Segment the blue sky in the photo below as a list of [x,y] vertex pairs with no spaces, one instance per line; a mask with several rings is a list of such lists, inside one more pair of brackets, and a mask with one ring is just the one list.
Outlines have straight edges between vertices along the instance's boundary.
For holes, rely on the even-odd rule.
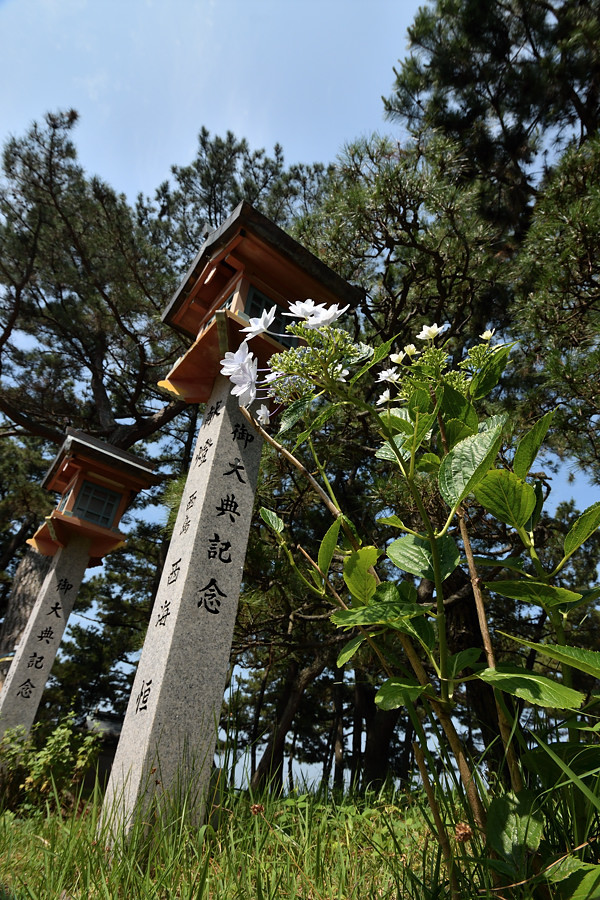
[[384,121],[381,96],[391,93],[394,66],[407,50],[407,30],[420,4],[415,0],[0,0],[0,29],[3,50],[0,60],[0,135],[22,134],[31,122],[50,110],[73,107],[82,115],[75,136],[81,161],[87,169],[133,197],[139,190],[149,194],[168,176],[171,164],[186,165],[194,156],[198,131],[204,125],[215,135],[230,131],[247,138],[253,149],[282,144],[287,162],[330,162],[346,141],[377,130],[392,132],[398,128]]

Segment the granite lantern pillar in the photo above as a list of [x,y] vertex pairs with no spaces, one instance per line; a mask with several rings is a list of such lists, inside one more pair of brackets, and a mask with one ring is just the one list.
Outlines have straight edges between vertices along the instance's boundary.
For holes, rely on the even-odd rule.
[[[227,351],[236,351],[245,336],[240,330],[264,310],[276,306],[279,312],[272,330],[283,333],[288,320],[281,317],[291,301],[316,297],[321,302],[356,302],[360,294],[251,206],[245,202],[207,239],[164,314],[163,320],[193,341],[187,352],[178,360],[161,385],[188,402],[207,404],[202,422],[105,797],[104,819],[127,831],[135,810],[145,813],[152,800],[166,803],[183,799],[193,819],[202,819],[214,756],[219,719],[230,661],[230,653],[259,467],[262,439],[240,412],[229,381],[220,374],[220,361]],[[261,366],[293,340],[286,337],[276,340],[265,334],[252,338],[251,348]]]
[[62,493],[57,507],[28,542],[40,553],[54,558],[43,582],[21,641],[13,659],[0,696],[0,738],[8,728],[19,726],[29,730],[33,722],[64,631],[86,569],[100,564],[105,554],[125,544],[125,537],[117,527],[124,512],[140,491],[162,480],[154,473],[152,464],[73,429],[67,429],[67,437],[42,483],[43,488]]

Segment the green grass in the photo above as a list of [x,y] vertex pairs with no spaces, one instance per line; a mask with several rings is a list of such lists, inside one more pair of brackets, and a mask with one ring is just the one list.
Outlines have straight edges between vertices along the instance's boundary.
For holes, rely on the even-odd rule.
[[[321,900],[361,900],[365,898],[446,897],[437,846],[430,837],[418,807],[408,796],[352,802],[348,799],[338,803],[307,794],[278,799],[266,799],[259,803],[246,795],[230,793],[223,801],[218,825],[193,829],[176,817],[157,823],[151,831],[141,823],[132,830],[127,844],[108,848],[106,838],[98,832],[99,800],[91,800],[82,812],[64,817],[49,813],[21,819],[8,811],[0,816],[0,900],[86,900],[90,898],[144,900],[163,898],[231,900],[235,898]],[[441,892],[425,887],[437,882]]]

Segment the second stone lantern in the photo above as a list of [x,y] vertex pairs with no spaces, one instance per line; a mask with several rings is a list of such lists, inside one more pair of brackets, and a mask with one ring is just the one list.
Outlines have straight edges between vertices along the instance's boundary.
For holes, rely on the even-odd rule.
[[[127,830],[136,810],[144,814],[151,801],[183,803],[196,821],[203,816],[214,755],[220,714],[230,663],[230,654],[260,461],[262,438],[241,413],[229,381],[220,374],[220,361],[227,351],[236,351],[246,335],[241,331],[249,321],[275,305],[280,313],[272,329],[284,333],[287,320],[281,317],[292,302],[312,298],[323,304],[357,304],[362,295],[249,204],[242,202],[216,232],[208,237],[164,314],[163,321],[193,340],[189,349],[173,367],[161,385],[191,403],[206,403],[204,414],[138,669],[105,799],[104,819]],[[264,334],[252,339],[252,351],[263,367],[272,354],[284,349],[284,344]]]
[[28,542],[41,554],[52,557],[50,568],[42,584],[0,696],[0,737],[7,729],[19,726],[28,731],[33,724],[41,698],[86,569],[100,565],[104,556],[126,543],[126,536],[117,529],[122,516],[139,492],[159,483],[163,477],[155,473],[154,464],[69,427],[64,441],[42,483],[42,487],[61,495],[57,506]]

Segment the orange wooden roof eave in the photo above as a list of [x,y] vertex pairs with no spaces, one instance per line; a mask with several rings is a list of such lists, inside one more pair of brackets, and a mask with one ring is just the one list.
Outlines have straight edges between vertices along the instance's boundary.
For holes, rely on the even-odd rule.
[[76,533],[90,538],[90,562],[87,567],[97,565],[106,554],[127,544],[125,535],[118,531],[100,526],[75,516],[69,516],[54,510],[45,520],[32,537],[26,542],[44,556],[54,556],[58,549],[67,545],[72,534]]
[[[183,310],[187,305],[208,262],[226,258],[227,243],[232,241],[234,250],[241,244],[239,237],[247,238],[250,244],[260,244],[279,261],[280,266],[289,267],[291,284],[294,285],[294,275],[316,299],[326,300],[354,307],[364,298],[364,291],[350,284],[266,217],[243,200],[224,223],[210,235],[204,243],[162,316],[162,321],[186,336],[196,337],[194,333],[182,326]],[[308,299],[290,295],[291,302],[297,299]]]
[[[216,376],[220,370],[220,361],[230,349],[236,351],[246,336],[241,330],[247,324],[228,310],[220,310],[215,314],[215,319],[176,363],[163,381],[158,384],[189,403],[206,403],[210,397]],[[273,354],[283,351],[285,347],[265,333],[254,338],[248,346],[258,360],[259,368],[266,368],[268,361]]]

